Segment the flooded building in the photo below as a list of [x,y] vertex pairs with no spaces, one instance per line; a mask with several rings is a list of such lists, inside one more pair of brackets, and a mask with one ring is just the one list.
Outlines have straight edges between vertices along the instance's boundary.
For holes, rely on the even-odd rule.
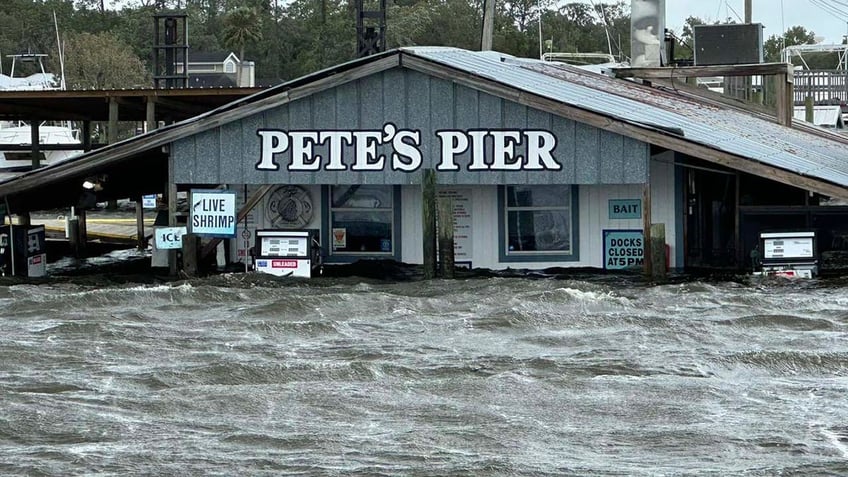
[[[0,184],[12,214],[52,202],[39,196],[48,188],[75,199],[81,182],[95,173],[109,176],[97,199],[167,192],[162,190],[226,190],[235,195],[235,218],[225,253],[229,262],[249,261],[258,229],[316,230],[325,264],[384,258],[418,265],[426,260],[428,226],[422,215],[428,203],[426,184],[432,177],[436,195],[452,199],[456,264],[476,268],[503,269],[509,268],[588,267],[612,270],[641,267],[651,224],[662,224],[668,268],[711,267],[743,268],[761,229],[815,226],[819,199],[848,197],[848,141],[815,127],[793,128],[735,104],[699,96],[694,90],[612,78],[572,67],[489,52],[474,52],[451,48],[423,47],[395,50],[350,62],[271,88],[218,109],[79,157],[70,163],[35,171]],[[827,234],[841,237],[845,210],[828,208]]]

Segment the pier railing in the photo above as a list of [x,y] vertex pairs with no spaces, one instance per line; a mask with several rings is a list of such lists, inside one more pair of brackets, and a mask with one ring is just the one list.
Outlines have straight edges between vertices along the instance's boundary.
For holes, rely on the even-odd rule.
[[794,104],[803,105],[807,97],[812,97],[815,104],[828,104],[837,105],[848,102],[848,71],[842,70],[794,70]]

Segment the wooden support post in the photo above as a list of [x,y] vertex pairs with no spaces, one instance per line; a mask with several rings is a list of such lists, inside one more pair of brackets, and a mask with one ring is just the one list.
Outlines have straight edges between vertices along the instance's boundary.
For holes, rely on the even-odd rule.
[[653,276],[652,248],[651,241],[651,226],[652,222],[651,213],[651,198],[650,181],[643,186],[642,216],[643,220],[643,264],[644,274],[649,278]]
[[137,231],[137,246],[138,250],[144,250],[146,246],[145,242],[144,223],[143,197],[138,197],[136,201],[136,209]]
[[89,152],[92,148],[91,125],[91,121],[84,121],[82,127],[82,139],[81,137],[84,152]]
[[[167,190],[168,220],[168,224],[171,228],[177,225],[176,215],[177,195],[177,187],[175,183],[174,164],[174,159],[172,155],[169,155],[168,162],[168,179]],[[177,251],[172,249],[168,251],[169,272],[172,277],[177,275],[178,271],[177,262]]]
[[67,231],[69,246],[74,256],[78,258],[80,257],[79,234],[79,219],[76,217],[69,217],[67,220]]
[[[109,101],[109,122],[107,132],[107,140],[108,144],[115,144],[118,140],[119,104],[115,98],[111,98]],[[110,200],[107,204],[107,209],[112,210],[116,210],[118,206],[117,200]]]
[[814,110],[814,101],[812,96],[805,96],[805,121],[813,125],[815,121]]
[[444,197],[438,199],[438,243],[439,255],[440,273],[443,278],[454,278],[455,251],[454,248],[454,217],[453,215],[454,203],[452,198]]
[[107,141],[110,145],[118,141],[118,137],[119,105],[116,99],[114,98],[109,100],[108,116]]
[[740,211],[741,195],[741,174],[737,171],[735,174],[735,196],[734,219],[734,232],[735,254],[737,263],[741,267],[743,260],[741,232],[741,215]]
[[86,254],[87,244],[87,224],[86,213],[85,209],[80,209],[77,211],[78,229],[78,256],[83,258]]
[[794,113],[794,94],[793,83],[794,79],[787,66],[787,71],[779,74],[774,74],[775,96],[776,110],[778,123],[785,126],[791,126]]
[[437,259],[436,254],[436,174],[434,169],[427,169],[423,170],[422,187],[423,230],[423,253],[424,279],[431,279],[435,277],[436,263]]
[[40,161],[40,145],[39,124],[38,120],[35,119],[31,121],[30,129],[31,127],[31,157],[32,169],[37,169],[41,166]]
[[182,271],[184,275],[189,278],[197,277],[199,274],[199,263],[200,241],[200,237],[192,232],[183,236],[182,241],[182,262],[183,266]]
[[145,118],[146,122],[146,132],[154,130],[158,128],[158,123],[156,120],[156,106],[155,101],[152,97],[148,97],[146,101],[146,114]]
[[665,278],[667,269],[666,264],[665,230],[665,224],[658,223],[651,225],[650,240],[652,273],[651,278],[656,279],[661,279]]

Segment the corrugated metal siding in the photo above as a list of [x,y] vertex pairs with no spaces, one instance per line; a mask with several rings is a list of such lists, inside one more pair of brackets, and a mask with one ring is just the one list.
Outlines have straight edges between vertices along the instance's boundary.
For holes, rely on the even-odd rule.
[[525,91],[631,123],[682,129],[686,139],[706,146],[800,174],[818,178],[843,186],[848,186],[848,146],[797,130],[783,126],[731,108],[713,106],[673,91],[664,91],[621,80],[616,80],[562,65],[514,58],[492,52],[481,53],[441,47],[415,47],[403,49],[407,53],[420,57]]
[[[446,184],[606,184],[640,183],[646,181],[649,146],[645,143],[540,111],[444,80],[413,71],[396,68],[333,88],[255,115],[176,141],[172,150],[175,157],[175,176],[178,183],[405,184],[420,183],[421,169],[411,173],[391,170],[387,165],[383,172],[341,171],[289,172],[285,167],[290,159],[289,152],[278,155],[279,171],[259,171],[254,168],[260,158],[260,139],[256,132],[260,129],[301,130],[380,130],[387,122],[403,129],[417,129],[421,131],[422,168],[435,167],[440,160],[441,146],[435,132],[445,129],[538,129],[551,131],[558,138],[554,156],[564,167],[559,171],[469,171],[465,168],[471,161],[470,150],[457,157],[461,171],[438,171],[437,181]],[[343,150],[346,165],[350,166],[354,148],[346,145]],[[314,154],[327,158],[327,146],[317,146]],[[389,158],[391,151],[388,146],[380,146],[377,151]],[[492,145],[487,143],[486,156],[492,157]],[[524,146],[519,144],[515,154],[523,154]]]

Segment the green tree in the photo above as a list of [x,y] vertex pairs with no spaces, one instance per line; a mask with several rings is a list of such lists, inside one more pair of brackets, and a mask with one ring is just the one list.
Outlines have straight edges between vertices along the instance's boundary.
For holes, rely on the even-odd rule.
[[[238,49],[240,61],[245,61],[245,48],[248,43],[258,43],[263,39],[261,19],[257,10],[252,8],[244,7],[240,7],[226,14],[223,23],[223,41],[226,46]],[[241,75],[243,69],[239,68],[237,73],[238,83],[240,86],[242,82]]]
[[132,48],[109,33],[74,33],[68,35],[65,45],[65,67],[66,81],[69,89],[108,89],[149,87],[151,83],[150,75],[144,63],[133,53]]
[[782,52],[785,47],[797,45],[811,44],[815,44],[815,33],[812,31],[807,31],[803,26],[793,26],[786,31],[782,36],[771,35],[764,43],[764,60],[767,62],[778,62],[783,61],[781,57]]

